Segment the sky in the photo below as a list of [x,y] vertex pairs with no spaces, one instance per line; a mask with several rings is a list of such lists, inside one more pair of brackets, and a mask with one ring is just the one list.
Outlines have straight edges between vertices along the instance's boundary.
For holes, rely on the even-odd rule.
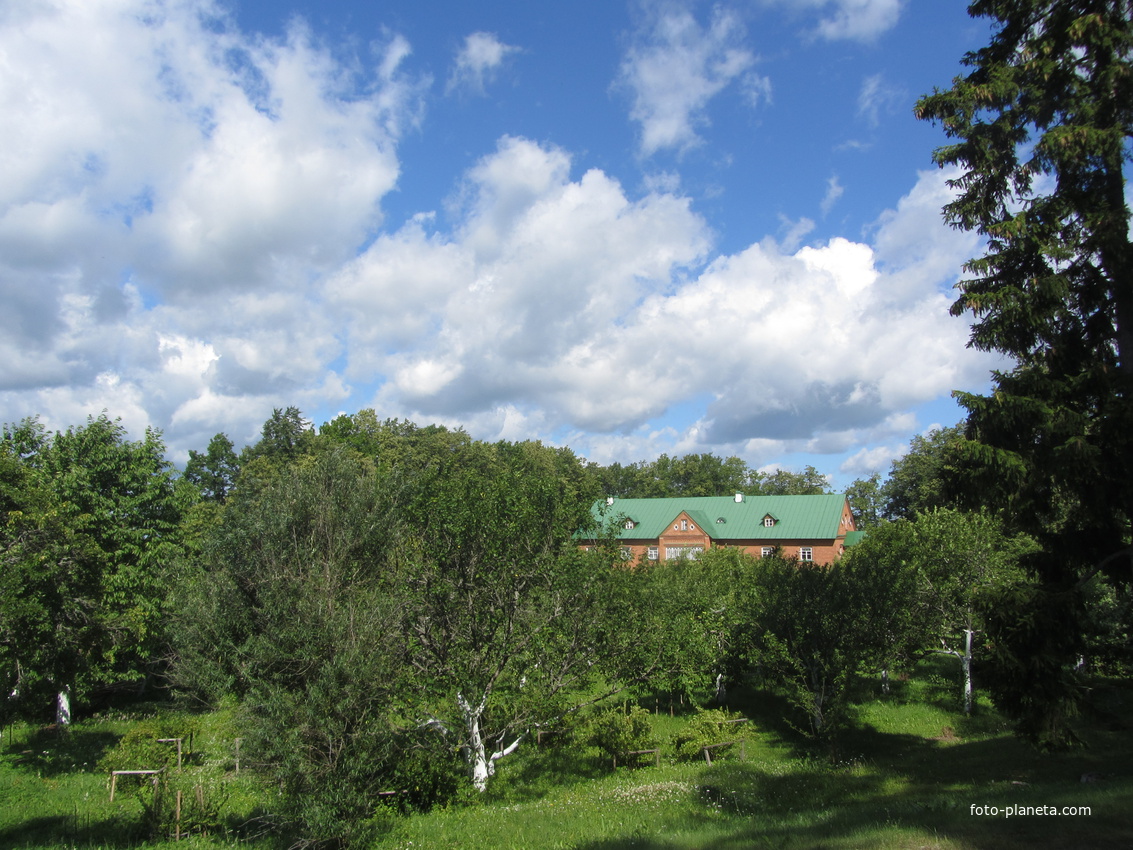
[[159,428],[175,464],[223,431],[239,446],[254,440],[272,409],[295,405],[316,425],[370,407],[381,416],[464,428],[478,440],[540,439],[602,464],[700,452],[739,456],[758,469],[817,467],[839,486],[890,466],[916,434],[963,419],[951,391],[985,391],[998,357],[967,348],[971,319],[948,314],[963,262],[981,252],[978,237],[947,227],[940,214],[951,193],[931,151],[946,141],[940,129],[912,117],[915,100],[962,73],[962,54],[986,44],[990,31],[957,0],[799,0],[500,2],[312,0],[5,0],[0,9],[0,420],[10,423],[35,415],[52,430],[79,424],[104,410],[139,438],[146,427]]

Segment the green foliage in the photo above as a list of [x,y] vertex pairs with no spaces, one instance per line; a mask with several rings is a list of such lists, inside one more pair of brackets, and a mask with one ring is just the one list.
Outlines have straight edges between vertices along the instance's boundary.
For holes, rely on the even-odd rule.
[[619,706],[611,706],[595,714],[588,724],[587,737],[588,743],[600,749],[613,759],[624,764],[632,752],[656,748],[659,744],[654,736],[649,712],[640,706],[635,705],[626,710]]
[[4,522],[0,530],[4,567],[0,585],[0,663],[18,682],[27,712],[43,711],[50,693],[141,677],[147,674],[160,650],[165,591],[164,566],[181,552],[180,518],[194,497],[175,485],[159,433],[148,430],[143,441],[130,442],[122,425],[103,416],[89,419],[85,426],[50,435],[34,420],[5,428],[0,443],[0,495],[3,499]]
[[174,679],[183,687],[214,701],[228,691],[243,698],[242,726],[248,760],[266,765],[281,789],[281,810],[302,836],[344,838],[374,811],[374,794],[393,780],[405,745],[397,713],[406,688],[396,583],[390,568],[393,535],[389,489],[376,479],[372,466],[344,447],[331,447],[276,470],[253,487],[239,486],[227,503],[221,521],[205,536],[198,565],[184,570],[171,627],[178,656]]
[[1065,631],[1049,629],[1050,622],[1059,622],[1078,637],[1085,632],[1085,614],[1079,594],[1070,591],[1056,592],[1033,582],[1020,582],[990,591],[986,598],[989,611],[1010,611],[1012,616],[988,617],[988,640],[987,685],[997,707],[1018,720],[1017,731],[1043,750],[1060,750],[1080,742],[1080,737],[1069,722],[1078,715],[1083,686],[1077,671],[1064,662]]
[[684,694],[693,702],[706,702],[716,696],[718,675],[729,679],[733,634],[741,614],[734,597],[736,589],[751,575],[753,559],[737,549],[712,548],[695,559],[683,558],[653,562],[640,566],[635,600],[627,600],[627,606],[640,607],[642,623],[638,628],[638,639],[642,648],[650,650],[656,671],[647,680],[648,687],[658,691]]
[[232,441],[223,433],[218,433],[211,439],[205,454],[193,450],[189,450],[189,458],[184,471],[184,478],[199,488],[204,499],[216,502],[224,502],[239,476],[240,466]]
[[867,478],[854,480],[845,491],[858,530],[870,529],[877,526],[881,520],[883,505],[883,499],[880,473],[874,473]]
[[312,450],[315,440],[315,434],[311,423],[304,418],[300,410],[292,405],[285,409],[275,408],[262,427],[260,440],[244,449],[240,457],[241,466],[259,458],[264,458],[274,463],[285,463],[294,461]]
[[653,498],[683,496],[723,496],[743,492],[753,495],[814,495],[828,492],[829,480],[811,465],[800,473],[782,469],[767,473],[750,469],[741,458],[733,456],[723,459],[709,453],[687,455],[675,458],[663,454],[654,461],[641,461],[625,465],[616,462],[604,467],[592,463],[586,468],[602,494],[619,498]]
[[763,473],[753,470],[749,475],[749,483],[746,492],[752,495],[821,495],[829,492],[829,482],[826,476],[818,471],[815,467],[809,465],[800,473],[778,468],[773,472]]
[[673,738],[673,744],[678,757],[685,759],[703,758],[703,748],[747,738],[748,732],[743,722],[736,722],[744,720],[741,714],[719,709],[700,710]]
[[182,738],[183,761],[188,759],[191,737],[196,730],[196,724],[191,717],[174,714],[159,714],[154,717],[136,721],[114,747],[99,760],[98,769],[107,772],[117,770],[168,770],[177,768],[178,752],[176,744],[168,743],[169,739]]
[[963,512],[950,509],[934,509],[920,512],[915,519],[882,523],[844,555],[842,567],[861,577],[864,583],[875,585],[886,599],[883,612],[875,622],[875,627],[888,633],[885,663],[906,662],[929,650],[945,651],[959,658],[967,651],[966,631],[975,634],[974,647],[982,643],[986,612],[992,608],[993,591],[1024,580],[1017,563],[1035,545],[1028,537],[1007,535],[998,519],[986,512]]
[[902,583],[869,559],[844,559],[826,567],[800,562],[793,558],[769,557],[753,561],[754,571],[739,601],[743,615],[736,635],[737,655],[785,693],[790,702],[805,715],[808,734],[828,740],[844,722],[850,684],[860,671],[877,669],[892,655],[895,636],[900,633],[901,604],[907,604],[908,583]]
[[880,496],[883,502],[880,514],[889,519],[911,519],[921,512],[943,507],[955,507],[959,500],[952,491],[959,461],[958,447],[962,437],[962,427],[958,426],[935,429],[924,435],[914,436],[906,453],[892,463],[888,479],[881,488]]
[[[1124,0],[976,0],[968,10],[994,22],[990,44],[963,57],[969,72],[916,104],[918,117],[939,122],[953,142],[936,150],[936,162],[962,169],[952,183],[959,195],[943,210],[950,224],[986,236],[986,254],[969,262],[952,313],[974,315],[971,345],[1007,355],[1015,366],[994,376],[994,395],[957,394],[970,415],[960,451],[968,492],[974,501],[1004,509],[1013,527],[1032,535],[1042,546],[1025,561],[1042,588],[1021,587],[1009,595],[1014,607],[994,611],[1000,681],[1005,687],[1029,687],[1031,694],[1001,695],[1027,735],[1043,745],[1068,741],[1065,719],[1080,687],[1068,672],[1084,649],[1086,582],[1097,571],[1127,577],[1133,504],[1133,260],[1124,170],[1133,136],[1133,19]],[[1027,668],[1034,650],[1042,660]]]

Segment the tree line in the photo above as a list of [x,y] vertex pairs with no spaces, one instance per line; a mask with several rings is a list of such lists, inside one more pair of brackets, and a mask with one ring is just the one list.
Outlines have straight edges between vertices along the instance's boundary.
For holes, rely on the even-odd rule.
[[[957,658],[957,704],[971,712],[977,671],[995,661],[989,634],[1003,592],[1039,585],[1023,566],[1039,544],[990,510],[965,510],[956,488],[963,435],[959,426],[916,438],[882,483],[877,476],[855,482],[868,535],[831,568],[779,556],[757,559],[733,550],[711,550],[697,559],[626,565],[615,537],[623,518],[613,512],[596,521],[590,506],[608,491],[609,469],[533,441],[483,443],[458,430],[379,418],[371,409],[340,417],[316,430],[295,407],[273,411],[256,442],[239,451],[220,433],[177,474],[156,431],[135,442],[106,414],[51,435],[34,419],[4,428],[0,451],[4,567],[0,598],[0,673],[6,676],[4,714],[42,717],[54,704],[58,719],[118,692],[159,686],[203,705],[240,704],[246,753],[269,769],[282,791],[280,812],[304,835],[346,835],[374,813],[374,789],[396,790],[398,807],[425,808],[487,785],[500,763],[540,731],[562,728],[612,694],[680,693],[701,704],[720,699],[737,683],[778,688],[794,708],[793,723],[818,740],[831,739],[843,724],[854,681],[863,676],[885,679],[931,652]],[[1128,610],[1117,593],[1097,583],[1094,620],[1080,662],[1126,670]],[[687,470],[744,469],[733,459],[696,456],[630,466],[653,487],[698,487],[697,494],[726,496],[740,488],[727,476],[711,488]],[[814,493],[822,477],[810,468],[793,479],[777,473],[778,492]],[[582,536],[603,542],[585,552],[577,542]],[[998,700],[1003,689],[986,677]]]

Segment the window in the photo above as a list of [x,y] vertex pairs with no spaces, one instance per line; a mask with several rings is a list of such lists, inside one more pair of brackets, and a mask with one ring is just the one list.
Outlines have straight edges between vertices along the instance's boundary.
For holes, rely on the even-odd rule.
[[635,526],[635,522],[631,519],[627,519],[624,525],[625,529],[633,529]]
[[650,560],[658,560],[659,555],[658,546],[649,546],[647,552],[647,558]]
[[776,520],[770,515],[766,515],[763,521],[763,525],[766,527],[774,527]]
[[698,554],[703,552],[703,547],[666,547],[665,553],[666,559],[672,559],[687,558],[691,560],[695,560]]
[[800,547],[799,556],[800,561],[806,561],[808,562],[813,561],[813,552],[812,547]]
[[765,558],[770,557],[774,554],[774,547],[768,546],[763,546],[761,556]]
[[717,524],[722,524],[726,523],[726,521],[724,517],[719,517],[715,520]]
[[680,530],[684,531],[688,531],[688,520],[682,519],[680,522]]

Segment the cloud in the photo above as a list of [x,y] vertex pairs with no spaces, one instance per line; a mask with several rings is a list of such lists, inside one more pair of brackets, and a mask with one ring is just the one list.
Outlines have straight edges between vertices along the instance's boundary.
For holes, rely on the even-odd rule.
[[772,5],[789,5],[795,11],[813,9],[819,12],[820,17],[813,31],[815,36],[829,41],[840,40],[870,41],[895,26],[900,15],[904,0],[764,0]]
[[838,179],[837,174],[829,178],[827,182],[827,190],[822,201],[820,206],[823,216],[827,215],[842,196],[845,190]]
[[397,185],[399,135],[419,120],[424,81],[400,70],[409,45],[397,36],[386,37],[366,63],[337,61],[297,20],[280,40],[246,35],[212,2],[143,2],[139,0],[59,0],[9,7],[0,21],[0,51],[7,69],[0,77],[0,132],[6,143],[0,162],[0,289],[6,309],[0,353],[5,358],[0,397],[9,416],[41,413],[55,425],[69,424],[74,410],[107,407],[135,426],[170,422],[173,442],[191,420],[203,428],[240,420],[240,409],[261,422],[273,399],[291,398],[298,385],[341,394],[324,365],[338,352],[333,330],[306,298],[309,282],[346,262],[381,221],[380,199]]
[[601,445],[645,446],[641,433],[676,407],[707,397],[705,416],[677,440],[690,451],[750,446],[806,446],[815,451],[844,450],[865,434],[885,433],[892,416],[958,387],[980,383],[995,359],[966,349],[967,323],[949,317],[946,290],[971,246],[967,235],[948,230],[938,219],[947,175],[927,171],[899,205],[879,221],[871,244],[839,238],[795,250],[767,240],[711,259],[711,234],[685,198],[662,191],[633,201],[609,175],[595,169],[573,179],[566,152],[521,138],[506,138],[468,173],[461,223],[449,235],[427,234],[418,221],[378,241],[328,285],[327,298],[349,317],[348,376],[386,376],[373,399],[378,408],[428,420],[539,425],[541,434],[582,432],[612,435]]
[[456,90],[463,89],[482,95],[485,91],[485,84],[492,81],[497,71],[509,55],[519,52],[520,48],[502,43],[495,33],[476,32],[467,36],[463,45],[458,52],[446,86],[446,94]]
[[687,150],[701,143],[697,128],[708,125],[707,108],[710,101],[736,79],[742,80],[750,103],[770,99],[770,82],[749,72],[755,61],[754,55],[742,46],[744,31],[738,18],[719,8],[715,9],[708,27],[702,27],[688,10],[677,8],[659,8],[654,14],[647,27],[628,50],[620,68],[617,84],[632,94],[631,118],[641,127],[640,152],[646,157],[664,149]]
[[879,125],[882,112],[891,112],[904,104],[906,99],[905,93],[900,89],[890,86],[885,83],[883,75],[877,74],[868,77],[864,80],[858,98],[858,116],[870,126],[875,128]]
[[[657,173],[633,193],[600,168],[579,172],[569,150],[508,135],[463,174],[444,217],[424,212],[393,228],[383,222],[382,201],[398,185],[401,136],[420,119],[425,81],[404,71],[409,43],[388,34],[366,62],[335,58],[297,24],[282,38],[250,37],[208,2],[61,2],[20,5],[0,19],[0,50],[10,72],[0,76],[0,129],[6,145],[0,164],[1,405],[10,420],[41,412],[50,427],[64,427],[106,407],[134,432],[158,424],[180,458],[221,429],[239,443],[253,438],[272,407],[355,409],[372,403],[384,414],[466,426],[478,436],[567,440],[598,457],[625,451],[742,451],[767,463],[784,450],[842,451],[863,437],[891,443],[894,417],[951,389],[979,384],[994,358],[964,348],[969,327],[948,315],[949,289],[963,260],[979,252],[974,237],[945,228],[939,210],[951,196],[942,171],[927,172],[860,242],[840,238],[800,247],[813,222],[785,223],[790,232],[722,254],[675,173]],[[669,10],[627,55],[623,78],[635,94],[644,152],[694,145],[708,103],[754,64],[736,21],[719,11],[705,29],[686,13]],[[835,201],[841,184],[832,178],[824,207]]]

